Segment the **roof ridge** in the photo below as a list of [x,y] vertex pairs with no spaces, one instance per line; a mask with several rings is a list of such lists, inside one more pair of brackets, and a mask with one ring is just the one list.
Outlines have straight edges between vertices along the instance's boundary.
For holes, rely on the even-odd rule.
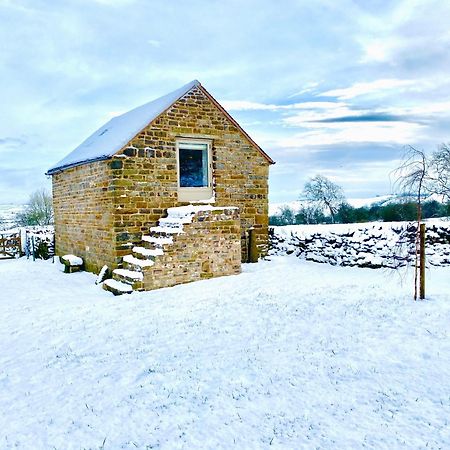
[[233,118],[201,84],[198,80],[194,79],[190,82],[171,92],[151,101],[136,107],[129,111],[111,119],[92,134],[70,153],[47,171],[45,175],[50,175],[75,166],[111,158],[129,142],[152,122],[195,87],[199,88],[222,113],[239,129],[267,160],[271,164],[275,163],[242,128]]
[[[112,118],[93,133],[71,152],[47,171],[47,176],[68,168],[86,163],[110,158],[116,153],[143,129],[193,88],[201,86],[201,84],[196,78],[190,82],[173,91]],[[112,128],[113,124],[115,128],[112,134]]]

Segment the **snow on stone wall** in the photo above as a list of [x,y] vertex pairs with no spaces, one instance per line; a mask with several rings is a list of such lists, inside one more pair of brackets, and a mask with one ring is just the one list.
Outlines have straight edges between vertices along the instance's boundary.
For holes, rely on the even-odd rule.
[[21,228],[22,244],[22,249],[26,255],[32,255],[34,246],[35,257],[43,259],[48,259],[54,255],[54,230],[53,226],[28,226],[30,227]]
[[[269,254],[292,254],[310,261],[345,266],[353,266],[373,268],[395,268],[414,263],[416,224],[411,222],[385,223],[280,226],[270,228],[270,247]],[[428,266],[443,266],[450,265],[450,221],[434,220],[427,222],[426,237],[426,257]]]

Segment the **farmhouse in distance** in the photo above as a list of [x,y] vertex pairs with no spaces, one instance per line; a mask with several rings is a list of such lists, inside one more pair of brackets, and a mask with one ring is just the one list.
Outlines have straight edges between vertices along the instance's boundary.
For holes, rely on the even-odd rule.
[[252,229],[252,237],[260,255],[266,254],[268,238],[268,171],[273,161],[248,135],[198,81],[194,80],[169,94],[112,119],[46,173],[52,176],[57,256],[72,253],[83,258],[87,270],[97,272],[106,264],[113,272],[113,279],[105,281],[105,288],[117,293],[153,289],[212,277],[239,273],[241,261],[248,261],[248,231]]

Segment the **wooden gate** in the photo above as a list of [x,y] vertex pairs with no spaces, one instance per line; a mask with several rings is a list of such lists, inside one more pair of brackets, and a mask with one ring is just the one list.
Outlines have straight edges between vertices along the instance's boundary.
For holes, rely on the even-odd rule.
[[7,259],[14,258],[18,255],[19,257],[21,253],[21,241],[20,232],[11,234],[7,233],[3,234],[0,233],[0,259]]

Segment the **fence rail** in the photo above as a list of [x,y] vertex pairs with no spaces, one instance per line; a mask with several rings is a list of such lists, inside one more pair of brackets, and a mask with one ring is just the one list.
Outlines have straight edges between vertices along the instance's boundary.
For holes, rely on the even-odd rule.
[[20,256],[21,252],[21,238],[20,233],[8,234],[0,234],[0,259],[11,259],[17,257],[15,256]]

